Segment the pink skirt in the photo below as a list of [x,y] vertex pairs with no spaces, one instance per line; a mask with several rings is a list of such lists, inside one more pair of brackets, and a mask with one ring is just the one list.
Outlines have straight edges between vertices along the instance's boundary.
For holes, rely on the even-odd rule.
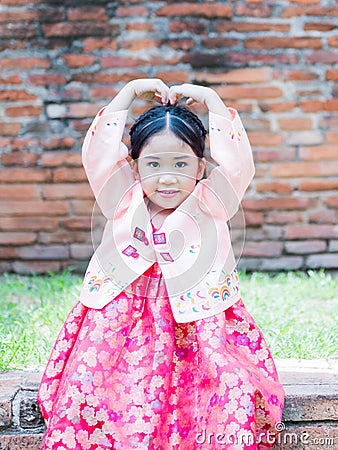
[[146,274],[134,283],[134,294],[125,291],[101,310],[88,309],[79,302],[70,313],[58,337],[46,368],[39,390],[38,400],[48,427],[40,450],[88,450],[127,449],[178,450],[211,449],[272,449],[276,433],[275,424],[281,420],[285,392],[278,380],[274,363],[261,332],[241,301],[218,315],[191,323],[178,323],[174,321],[162,276],[156,263]]

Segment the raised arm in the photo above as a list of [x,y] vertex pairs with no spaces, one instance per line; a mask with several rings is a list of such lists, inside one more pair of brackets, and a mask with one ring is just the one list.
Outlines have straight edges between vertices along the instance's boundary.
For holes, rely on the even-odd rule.
[[[210,208],[213,203],[219,206],[219,202],[212,202],[213,198],[217,197],[222,203],[227,212],[228,218],[232,217],[236,212],[246,190],[254,175],[254,165],[250,143],[238,114],[234,109],[227,108],[223,101],[213,89],[202,86],[187,84],[170,87],[169,98],[173,105],[182,97],[187,97],[187,106],[196,102],[204,104],[209,109],[209,121],[210,151],[212,159],[219,165],[211,173],[207,180],[202,180],[201,185],[205,188],[203,194],[205,200]],[[215,207],[216,214],[221,210]]]
[[106,107],[101,109],[93,121],[86,135],[82,149],[82,160],[90,184],[101,210],[106,217],[110,218],[114,215],[116,206],[123,196],[127,195],[134,181],[134,175],[126,159],[128,152],[127,148],[121,141],[129,108],[136,97],[157,101],[163,104],[167,103],[169,88],[159,79],[142,79],[132,81],[126,84],[116,96]]

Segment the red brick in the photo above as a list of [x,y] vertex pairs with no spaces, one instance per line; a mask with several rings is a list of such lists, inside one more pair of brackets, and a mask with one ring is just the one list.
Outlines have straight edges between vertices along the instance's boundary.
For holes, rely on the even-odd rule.
[[174,49],[175,50],[182,50],[186,51],[194,48],[196,44],[194,40],[190,38],[178,38],[174,39],[164,40],[161,45],[167,45]]
[[309,213],[308,218],[309,219],[309,223],[323,223],[334,224],[337,222],[338,216],[337,212],[333,210],[327,210],[321,209]]
[[0,58],[0,68],[9,70],[14,69],[18,70],[19,69],[28,69],[39,68],[46,69],[50,67],[51,63],[49,58],[27,57],[20,58]]
[[64,152],[55,152],[52,151],[48,152],[44,152],[41,157],[41,165],[45,167],[71,166],[82,166],[81,153],[77,152],[78,153]]
[[67,11],[68,19],[71,21],[108,21],[108,16],[105,8],[101,7],[90,6],[86,5],[85,7],[72,8],[68,8]]
[[102,99],[106,100],[110,98],[114,98],[117,93],[117,90],[113,88],[110,88],[102,86],[100,87],[92,88],[89,90],[90,98],[95,99],[95,100]]
[[288,7],[284,9],[281,15],[281,18],[288,18],[300,16],[307,16],[305,15],[314,16],[324,16],[333,17],[338,15],[338,11],[336,7],[329,7],[325,8],[320,6],[304,6],[300,7]]
[[96,57],[91,55],[71,54],[67,54],[62,56],[65,60],[68,66],[74,68],[93,65],[96,60]]
[[20,75],[17,74],[13,75],[8,75],[2,74],[0,77],[0,84],[22,84],[22,80]]
[[329,46],[335,47],[338,47],[338,38],[336,36],[335,36],[328,37],[328,41],[327,39]]
[[39,74],[29,75],[28,78],[28,82],[33,85],[44,86],[48,87],[51,85],[64,85],[67,81],[66,77],[60,74],[52,73],[47,73],[43,74]]
[[328,207],[333,208],[338,208],[338,197],[329,197],[324,199],[324,202]]
[[254,227],[263,225],[264,219],[263,214],[260,212],[255,212],[245,211],[245,222],[246,226]]
[[283,244],[278,242],[270,242],[272,241],[264,242],[265,241],[257,242],[250,242],[246,241],[244,245],[242,256],[246,257],[250,256],[254,257],[265,256],[279,256],[282,252]]
[[21,128],[21,124],[17,122],[13,122],[9,123],[3,122],[5,123],[0,123],[0,135],[5,136],[15,136],[19,133]]
[[55,169],[55,170],[53,174],[53,181],[56,182],[69,182],[71,179],[73,183],[85,181],[87,181],[87,178],[85,172],[83,168],[70,168],[62,167]]
[[49,230],[49,231],[56,230],[58,226],[58,217],[40,217],[35,215],[34,217],[1,217],[0,228],[2,230],[11,231],[15,230],[19,231],[20,230],[36,231]]
[[284,177],[300,177],[323,176],[331,176],[338,175],[338,161],[334,161],[329,164],[326,162],[298,162],[283,164],[283,163],[272,166],[270,170],[271,176]]
[[5,101],[20,101],[33,100],[37,99],[35,95],[29,93],[29,92],[22,90],[9,90],[11,89],[4,91],[0,91],[0,100]]
[[195,72],[194,79],[199,83],[206,83],[215,85],[218,84],[233,83],[231,84],[253,83],[270,82],[273,78],[273,73],[272,69],[268,67],[262,68],[248,68],[233,70],[223,73]]
[[17,249],[18,258],[22,259],[35,260],[43,260],[47,259],[52,260],[61,260],[69,258],[69,251],[67,247],[63,245],[52,245],[48,246],[38,245],[34,245],[32,246],[22,247]]
[[338,70],[336,69],[331,69],[326,71],[326,80],[331,81],[338,81]]
[[36,242],[37,234],[32,232],[28,233],[22,232],[0,232],[0,245],[9,245],[18,246],[32,244]]
[[331,144],[337,144],[338,140],[338,131],[332,131],[328,130],[326,133],[326,138],[325,142],[330,145]]
[[60,138],[53,138],[46,140],[42,141],[42,145],[44,149],[52,150],[53,149],[60,149],[67,148],[69,149],[73,147],[75,142],[75,139],[71,137],[62,137]]
[[74,81],[78,81],[84,83],[88,83],[107,84],[111,85],[113,83],[117,83],[121,82],[126,83],[134,79],[139,78],[149,78],[146,74],[135,72],[127,71],[129,72],[114,73],[110,73],[112,74],[102,72],[100,73],[90,73],[74,74],[72,78]]
[[306,101],[300,101],[299,103],[299,107],[300,107],[302,111],[307,113],[310,112],[318,112],[323,110],[324,108],[324,104],[322,101],[318,100],[310,100]]
[[14,152],[12,153],[7,153],[2,155],[1,157],[1,161],[4,166],[13,166],[17,165],[28,166],[36,166],[37,163],[39,158],[39,155],[37,154],[25,152]]
[[172,4],[164,6],[156,11],[156,16],[165,16],[169,17],[174,16],[190,16],[194,17],[215,18],[225,18],[229,19],[232,18],[233,12],[233,7],[230,5],[226,5],[219,3],[215,3],[211,6],[207,4],[197,4],[185,3],[184,2],[180,3]]
[[93,195],[90,187],[88,183],[60,183],[56,184],[47,184],[43,186],[43,197],[48,200],[67,199],[75,198],[84,199],[93,199]]
[[89,37],[98,36],[115,36],[119,34],[120,30],[119,26],[114,24],[96,22],[61,22],[59,23],[46,25],[42,25],[42,29],[43,33],[46,38],[50,38],[57,37],[57,38],[72,37],[91,36]]
[[[317,50],[307,55],[305,55],[305,60],[307,63],[322,64],[336,64],[336,63],[338,59],[338,52],[329,51],[321,50]],[[337,10],[338,12],[338,7]]]
[[336,98],[337,99],[333,99],[327,100],[324,104],[324,109],[328,111],[338,111],[338,99]]
[[290,183],[287,183],[274,181],[268,182],[269,181],[265,182],[257,182],[256,184],[256,188],[257,192],[268,193],[268,192],[272,192],[280,194],[290,194],[294,189]]
[[279,102],[263,103],[259,102],[259,108],[264,112],[288,112],[294,109],[297,103],[293,102]]
[[74,217],[61,218],[60,222],[61,226],[65,228],[65,229],[74,230],[90,230],[92,225],[92,221],[90,216],[72,216]]
[[92,52],[92,51],[101,49],[108,50],[116,50],[117,46],[116,45],[116,39],[108,38],[110,37],[98,38],[94,38],[88,37],[90,38],[83,39],[82,42],[84,52]]
[[40,198],[40,190],[37,185],[17,184],[8,185],[6,184],[0,184],[0,199],[36,199]]
[[283,93],[281,89],[276,87],[270,86],[263,87],[258,85],[250,87],[236,86],[232,86],[216,87],[215,89],[220,96],[225,99],[252,98],[258,99],[265,98],[273,98],[282,97]]
[[320,38],[301,37],[295,38],[297,37],[290,38],[269,36],[269,40],[265,37],[259,38],[247,38],[244,43],[245,48],[252,49],[263,49],[288,48],[308,49],[309,48],[322,48],[322,39]]
[[270,6],[266,5],[256,5],[252,4],[246,5],[241,5],[241,4],[237,6],[236,11],[236,16],[242,16],[257,17],[261,17],[266,18],[271,16],[272,14],[272,9]]
[[309,179],[301,180],[298,182],[298,186],[299,190],[304,191],[314,192],[319,191],[333,190],[338,189],[338,180],[318,178],[319,179]]
[[7,116],[12,117],[36,117],[40,116],[43,111],[43,107],[41,106],[34,106],[29,105],[25,106],[11,107],[6,108],[6,112]]
[[311,118],[303,117],[290,117],[286,118],[282,118],[278,119],[278,121],[280,129],[285,130],[302,130],[311,129],[312,127],[312,122]]
[[283,78],[287,81],[306,81],[315,80],[319,78],[319,74],[310,70],[288,70],[283,73]]
[[250,142],[252,146],[265,146],[269,147],[269,146],[273,147],[282,145],[284,139],[282,135],[277,133],[249,132],[248,134]]
[[142,66],[143,65],[147,65],[147,62],[143,60],[129,57],[129,58],[125,57],[115,56],[104,56],[100,58],[100,64],[103,69],[112,68],[118,68],[123,67],[125,68]]
[[326,146],[304,147],[299,148],[299,155],[301,159],[308,160],[329,160],[334,159],[338,160],[338,151],[337,146],[331,146],[326,145]]
[[7,168],[5,169],[0,169],[0,179],[2,183],[23,183],[40,182],[51,181],[51,172],[49,169],[33,168]]
[[82,200],[73,200],[72,204],[73,208],[73,213],[76,215],[91,215],[94,207],[94,201]]
[[293,223],[301,222],[303,220],[302,217],[301,213],[293,211],[271,211],[273,212],[268,212],[268,213],[265,218],[265,222],[268,224],[279,225]]
[[262,199],[243,199],[243,208],[245,209],[258,211],[265,210],[279,210],[277,209],[286,210],[305,210],[317,204],[317,199],[313,198],[287,197],[282,198],[272,197],[266,197]]
[[70,244],[74,242],[80,243],[85,243],[90,242],[90,234],[88,231],[70,230],[64,229],[60,229],[55,232],[50,233],[48,232],[43,232],[39,233],[39,238],[38,243],[46,245],[55,244]]
[[287,225],[285,228],[285,239],[294,239],[331,238],[338,237],[338,231],[336,230],[334,225],[314,224],[306,224],[302,225]]
[[335,24],[332,22],[326,21],[321,21],[319,22],[308,22],[304,24],[304,31],[318,31],[325,32],[330,31],[335,29]]
[[203,38],[201,42],[204,48],[208,49],[223,48],[231,48],[236,46],[239,44],[239,40],[237,39],[226,37],[210,37],[206,38]]
[[160,78],[165,83],[184,83],[189,82],[189,73],[182,71],[176,70],[178,71],[160,71],[155,74],[155,78]]
[[205,34],[207,33],[208,21],[198,20],[198,22],[189,20],[178,20],[180,21],[171,20],[169,25],[171,34],[172,33],[176,33],[189,32],[195,34]]
[[309,130],[305,131],[299,130],[301,131],[290,131],[286,139],[289,145],[317,145],[323,143],[323,137],[321,132],[316,130]]
[[252,22],[242,21],[244,22],[236,21],[217,21],[215,25],[215,31],[221,33],[229,32],[234,31],[241,33],[260,32],[265,32],[269,31],[282,32],[288,33],[290,30],[290,24],[274,24],[268,22],[264,23],[260,21],[258,22]]
[[117,17],[126,17],[137,16],[135,17],[149,16],[149,11],[146,7],[142,6],[124,7],[121,6],[117,8],[116,13],[115,13]]
[[23,216],[32,215],[39,216],[43,215],[52,216],[65,215],[69,213],[69,203],[61,201],[51,201],[29,200],[24,201],[20,200],[12,200],[10,201],[1,201],[0,215],[6,216],[8,215],[19,216]]
[[39,11],[34,9],[13,9],[9,10],[5,10],[1,12],[0,13],[0,22],[4,23],[23,22],[34,22],[38,20],[39,18]]
[[309,254],[323,252],[326,250],[327,246],[326,242],[323,240],[307,240],[303,241],[295,241],[285,242],[285,248],[287,253],[296,254]]
[[158,48],[159,48],[161,44],[161,40],[160,39],[150,38],[141,38],[143,39],[138,38],[140,39],[128,40],[124,40],[119,43],[119,48],[131,51],[142,51],[147,49]]

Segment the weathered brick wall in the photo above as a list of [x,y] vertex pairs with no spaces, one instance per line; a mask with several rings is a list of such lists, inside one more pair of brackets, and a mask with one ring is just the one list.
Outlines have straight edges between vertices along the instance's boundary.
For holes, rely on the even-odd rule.
[[[93,200],[80,160],[81,143],[92,116],[127,81],[136,77],[160,77],[168,83],[195,82],[209,85],[216,89],[226,102],[240,111],[254,149],[257,173],[244,202],[247,225],[246,241],[241,262],[242,267],[266,270],[338,267],[338,144],[338,40],[337,36],[338,4],[336,0],[222,1],[107,1],[2,0],[0,12],[0,136],[1,157],[0,176],[0,209],[1,271],[59,270],[69,265],[83,267],[92,253],[90,234],[90,218]],[[137,104],[132,113],[137,114],[140,108]]]

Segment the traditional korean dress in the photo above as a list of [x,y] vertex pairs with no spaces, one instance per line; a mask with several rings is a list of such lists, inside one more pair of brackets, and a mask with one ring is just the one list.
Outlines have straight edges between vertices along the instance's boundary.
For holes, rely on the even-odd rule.
[[[276,432],[275,425],[281,420],[284,392],[278,378],[272,357],[260,330],[239,297],[223,311],[195,320],[180,322],[175,319],[161,265],[155,261],[146,271],[99,308],[90,307],[80,300],[70,313],[55,344],[40,385],[38,400],[48,427],[40,450],[83,450],[129,449],[170,450],[220,449],[237,450],[273,448]],[[239,281],[235,270],[223,279],[224,286],[235,286]],[[93,290],[103,288],[109,277],[99,279],[91,277]]]

